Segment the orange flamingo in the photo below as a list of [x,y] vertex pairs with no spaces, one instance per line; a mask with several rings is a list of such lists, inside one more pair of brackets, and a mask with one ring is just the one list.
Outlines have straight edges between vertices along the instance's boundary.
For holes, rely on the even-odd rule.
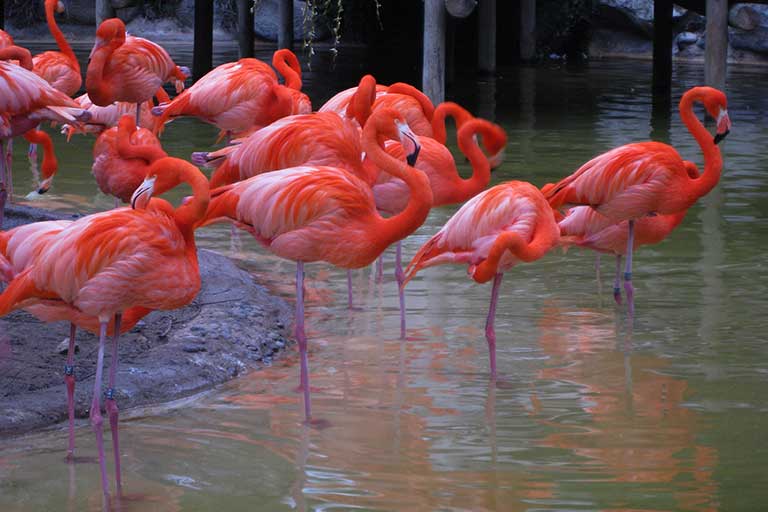
[[[52,236],[57,235],[75,221],[61,220],[63,221],[47,221],[24,225],[4,232],[0,232],[0,282],[9,282],[17,275],[25,270],[36,254]],[[70,321],[70,331],[66,364],[64,368],[64,378],[67,391],[67,403],[69,436],[67,454],[69,460],[74,459],[74,400],[75,376],[74,355],[76,331],[78,327],[97,334],[99,330],[98,318],[87,316],[76,309],[59,302],[49,301],[28,306],[26,310],[42,321],[47,322]],[[123,315],[121,326],[121,333],[125,333],[134,327],[150,310],[143,308],[129,308]],[[108,326],[107,335],[114,335],[114,319]],[[153,206],[159,200],[153,199]]]
[[[494,325],[499,289],[504,272],[519,262],[535,262],[558,243],[559,231],[553,212],[540,191],[528,182],[510,181],[493,187],[472,198],[455,213],[437,234],[421,247],[406,269],[406,276],[403,286],[423,268],[446,263],[469,264],[468,274],[479,284],[493,279],[491,299],[485,330],[489,351],[491,377],[496,377],[496,337]],[[475,146],[471,153],[479,153],[480,149]]]
[[55,21],[54,12],[64,12],[64,5],[58,0],[45,0],[46,20],[50,31],[59,46],[60,51],[46,51],[33,57],[33,71],[44,79],[56,89],[69,96],[73,96],[80,88],[82,84],[80,65],[72,49]]
[[[634,312],[634,290],[632,284],[632,249],[634,245],[634,226],[636,220],[645,216],[673,214],[686,210],[713,188],[719,180],[722,169],[722,156],[717,145],[729,132],[731,125],[727,110],[726,96],[721,91],[708,87],[694,87],[684,94],[679,105],[682,120],[699,145],[704,155],[705,166],[703,176],[692,177],[690,170],[695,164],[684,161],[672,146],[655,142],[633,143],[616,148],[589,161],[574,173],[548,188],[545,195],[553,208],[559,209],[565,205],[588,205],[615,222],[627,220],[628,231],[624,283],[630,315]],[[692,109],[695,102],[701,102],[710,116],[718,120],[714,138],[696,117]]]
[[[148,129],[154,129],[155,125],[154,119],[150,114],[154,105],[151,100],[142,103],[140,115],[136,115],[137,104],[127,102],[116,102],[104,107],[93,104],[86,93],[74,99],[90,115],[89,121],[78,126],[64,125],[61,132],[69,138],[76,133],[93,133],[98,134],[109,128],[116,126],[123,115],[128,114],[140,119],[140,127]],[[169,96],[162,87],[155,92],[155,97],[160,103],[170,101]]]
[[365,75],[360,81],[358,86],[341,92],[329,100],[320,108],[318,112],[334,112],[341,116],[355,119],[362,128],[373,111],[384,108],[393,108],[404,115],[407,123],[417,135],[432,136],[432,123],[435,107],[425,94],[409,84],[401,83],[396,83],[386,87],[377,84],[375,78],[371,75]]
[[[486,146],[503,147],[506,143],[506,135],[503,129],[497,125],[481,119],[465,119],[458,135],[460,149],[470,160],[473,170],[472,176],[464,180],[459,174],[450,150],[444,145],[429,137],[417,137],[421,148],[415,167],[427,175],[433,195],[433,207],[463,202],[479,193],[487,187],[490,181],[490,160],[477,148],[477,137],[481,136]],[[377,207],[382,212],[389,215],[402,211],[406,206],[410,196],[408,186],[399,178],[382,173],[377,184],[372,188]],[[402,245],[399,240],[396,244],[395,267],[395,277],[398,285],[401,319],[401,337],[405,337],[405,299],[402,287],[405,278],[402,267]],[[387,143],[387,152],[399,160],[405,160],[404,152],[401,145]]]
[[[121,208],[79,219],[49,239],[22,271],[13,277],[7,288],[0,296],[0,318],[13,310],[53,301],[70,307],[89,317],[98,318],[100,339],[91,416],[91,422],[97,438],[102,484],[105,500],[109,498],[109,486],[104,458],[100,396],[105,342],[109,322],[115,318],[115,332],[120,332],[121,313],[131,308],[174,309],[189,303],[200,289],[200,278],[193,229],[206,212],[209,201],[208,181],[193,165],[171,157],[158,160],[150,168],[145,181],[135,192],[132,203],[135,209]],[[164,208],[141,209],[147,206],[154,190],[160,193],[182,182],[190,183],[194,197],[175,210]],[[118,412],[113,400],[116,368],[114,363],[110,368],[107,410],[113,430],[117,489],[121,488],[117,426]],[[113,357],[116,357],[117,335],[113,343]]]
[[150,99],[165,82],[174,81],[177,93],[184,89],[184,81],[190,74],[188,69],[177,66],[162,47],[146,39],[126,35],[124,22],[117,18],[111,18],[102,22],[98,29],[86,74],[86,86],[87,92],[93,103],[100,106],[107,106],[116,101],[123,101],[137,104],[137,119],[140,113],[140,104]]
[[[312,109],[310,100],[306,95],[289,86],[280,85],[274,72],[269,65],[255,58],[244,58],[237,61],[220,65],[198,80],[195,84],[168,103],[154,108],[153,113],[157,118],[158,132],[169,119],[181,116],[194,116],[218,127],[222,137],[240,137],[268,125],[278,119],[289,115],[310,113]],[[292,86],[298,75],[294,73],[288,81]]]
[[133,193],[146,177],[148,168],[157,160],[167,157],[159,141],[151,131],[144,128],[137,128],[134,117],[130,115],[124,115],[117,126],[104,131],[97,139],[93,149],[94,162],[92,172],[101,191],[105,194],[115,196],[116,208],[120,201],[128,203]]
[[324,261],[346,269],[360,268],[370,264],[390,244],[409,235],[423,223],[431,207],[432,195],[427,177],[409,165],[390,156],[379,146],[378,137],[400,140],[412,160],[419,151],[415,136],[405,123],[402,116],[392,109],[383,109],[374,114],[363,130],[363,149],[381,169],[401,177],[411,188],[411,201],[403,212],[385,219],[378,214],[370,188],[366,183],[342,169],[326,166],[302,166],[266,173],[213,191],[211,204],[203,225],[228,218],[245,229],[274,254],[297,262],[296,291],[297,295],[295,332],[301,355],[301,387],[304,393],[304,408],[307,421],[311,419],[310,393],[307,356],[307,341],[304,329],[303,268],[305,262]]
[[[0,50],[0,154],[4,154],[5,141],[19,135],[25,134],[37,126],[43,119],[62,122],[73,122],[87,119],[88,115],[69,97],[53,88],[44,80],[30,71],[32,67],[32,59],[29,51],[20,47],[12,46]],[[5,198],[11,186],[11,177],[10,166],[5,158],[0,158],[0,212],[4,209]],[[50,171],[50,175],[44,175],[39,188],[42,193],[48,188],[56,170],[56,164],[47,164],[44,159],[44,170]],[[12,64],[4,60],[18,60],[20,65]],[[2,226],[2,213],[0,213],[0,224]],[[46,155],[51,156],[47,150]],[[34,138],[34,133],[29,136]]]

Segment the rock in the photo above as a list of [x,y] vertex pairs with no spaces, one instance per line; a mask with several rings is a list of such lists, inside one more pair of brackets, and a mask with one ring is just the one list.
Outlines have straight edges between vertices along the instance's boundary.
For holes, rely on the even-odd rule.
[[674,32],[687,32],[700,33],[705,30],[706,21],[705,17],[689,9],[674,19]]
[[749,31],[753,30],[761,26],[768,26],[768,6],[755,4],[738,4],[731,8],[729,12],[729,24],[734,27],[742,30]]
[[[277,41],[279,13],[278,12],[278,0],[261,0],[256,6],[254,12],[254,29],[256,34],[261,38],[273,41]],[[304,23],[306,3],[298,0],[293,0],[294,10],[294,17],[293,24],[295,40],[302,40],[306,38],[310,29],[309,23]],[[314,40],[323,40],[328,38],[331,32],[326,19],[322,16],[317,16],[314,25]]]
[[598,22],[601,27],[609,28],[613,30],[626,30],[643,36],[649,39],[652,37],[653,13],[653,2],[649,0],[598,0],[596,8],[596,14]]
[[699,35],[695,33],[691,32],[680,32],[675,39],[675,43],[678,49],[682,50],[691,45],[696,43],[699,39]]
[[445,0],[446,9],[451,16],[458,18],[465,18],[471,14],[477,4],[477,0]]
[[88,25],[95,25],[96,21],[94,0],[68,0],[65,4],[66,10],[64,15],[67,22]]
[[764,54],[768,53],[768,28],[761,26],[749,31],[738,29],[733,29],[729,31],[730,41],[731,46],[735,49],[743,50],[747,50],[758,53]]

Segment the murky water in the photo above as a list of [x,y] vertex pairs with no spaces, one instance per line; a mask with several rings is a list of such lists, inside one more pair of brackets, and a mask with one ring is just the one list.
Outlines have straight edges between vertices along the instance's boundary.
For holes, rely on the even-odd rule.
[[[397,297],[388,254],[386,283],[374,284],[369,270],[355,273],[355,293],[361,311],[347,311],[344,272],[319,264],[308,266],[308,316],[315,413],[332,425],[322,430],[303,427],[295,354],[175,408],[157,410],[122,422],[125,497],[122,511],[285,510],[762,510],[768,497],[768,395],[768,343],[766,339],[768,194],[766,69],[731,69],[728,94],[733,130],[723,147],[726,168],[720,186],[693,208],[669,241],[637,252],[635,274],[637,316],[632,322],[610,297],[611,261],[604,261],[604,293],[598,293],[592,253],[573,251],[514,268],[504,278],[497,321],[500,382],[489,384],[483,327],[491,288],[470,282],[464,268],[446,266],[425,270],[407,288],[409,341],[398,341]],[[625,62],[508,70],[492,82],[467,77],[450,92],[452,98],[504,125],[511,139],[505,164],[494,174],[494,182],[518,178],[540,185],[570,172],[593,155],[625,142],[648,139],[651,129],[648,62]],[[62,429],[3,442],[0,448],[0,510],[100,510],[101,496],[96,463],[65,465],[66,433]],[[58,143],[63,167],[50,194],[35,203],[42,207],[88,212],[111,207],[89,175],[91,139],[77,138],[68,145]],[[200,232],[200,244],[237,257],[275,291],[292,301],[294,264],[273,257],[243,237],[242,248],[232,244],[227,227]],[[181,156],[209,147],[217,131],[189,119],[170,125],[162,142],[171,154]],[[673,143],[685,157],[703,165],[698,149],[676,116],[656,123],[654,134]],[[408,257],[454,213],[455,208],[435,208],[422,228],[403,244]],[[678,69],[673,96],[702,81],[702,70],[694,66]],[[322,72],[308,76],[308,89],[317,106],[333,89]],[[17,191],[32,189],[24,161],[24,142],[16,143]],[[80,455],[95,456],[92,433],[85,423],[76,437]]]

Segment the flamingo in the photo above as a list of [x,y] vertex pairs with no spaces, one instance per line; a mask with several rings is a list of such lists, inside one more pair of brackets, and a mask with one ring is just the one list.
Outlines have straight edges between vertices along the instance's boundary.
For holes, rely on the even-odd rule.
[[3,30],[0,30],[0,49],[6,48],[14,45],[14,41],[12,36],[7,32]]
[[[612,254],[616,256],[616,271],[613,292],[616,303],[621,305],[621,259],[627,252],[628,221],[615,222],[599,213],[589,206],[577,206],[568,210],[564,218],[558,222],[561,235],[561,245],[565,247],[574,245],[580,247],[591,249],[598,252],[598,259],[600,253]],[[633,253],[640,245],[649,245],[661,242],[682,222],[688,210],[684,210],[673,214],[642,217],[636,220],[634,226]],[[599,268],[599,258],[595,266]]]
[[64,6],[60,0],[45,0],[46,20],[50,31],[59,46],[60,51],[46,51],[33,57],[33,71],[44,79],[56,89],[69,96],[73,96],[80,88],[82,84],[80,65],[72,49],[55,21],[54,12],[64,12]]
[[386,87],[377,84],[375,78],[371,75],[366,75],[361,78],[358,86],[341,92],[334,96],[320,108],[318,112],[334,112],[341,116],[353,118],[363,127],[371,113],[383,108],[393,108],[402,113],[405,117],[408,124],[417,135],[432,136],[432,123],[435,107],[426,95],[411,85],[399,82]]
[[[86,120],[89,116],[69,97],[53,88],[44,80],[30,71],[32,67],[32,58],[28,50],[15,46],[0,49],[0,154],[4,153],[4,142],[16,136],[29,132],[43,120],[49,120],[63,122],[74,122],[78,120]],[[10,166],[4,158],[0,158],[0,176],[2,182],[0,186],[0,225],[2,225],[2,214],[6,197],[11,184]],[[49,169],[50,175],[45,176],[38,190],[42,192],[47,190],[56,170],[55,165],[44,164],[44,170]],[[20,65],[12,64],[4,60],[18,60]]]
[[[191,87],[168,103],[154,108],[152,113],[158,117],[156,123],[159,130],[171,118],[182,116],[195,116],[218,127],[223,137],[241,137],[266,126],[278,119],[289,115],[310,113],[312,109],[310,100],[306,95],[288,86],[279,85],[274,71],[266,63],[254,58],[244,58],[237,61],[220,65],[201,78]],[[289,74],[288,84],[295,85],[296,78]]]
[[[304,329],[303,269],[306,262],[323,261],[348,269],[360,268],[370,264],[386,247],[416,230],[425,220],[431,206],[432,196],[427,177],[409,165],[415,158],[418,148],[415,136],[404,121],[404,116],[391,109],[383,109],[376,112],[366,124],[363,133],[363,147],[371,159],[384,171],[401,177],[411,188],[411,201],[401,213],[385,219],[377,212],[372,192],[366,183],[342,169],[328,166],[300,166],[262,174],[212,191],[212,202],[201,226],[228,218],[250,232],[259,242],[276,255],[296,262],[296,319],[295,332],[301,356],[301,388],[304,394],[304,409],[306,421],[311,421],[311,412],[307,352],[307,340]],[[386,153],[377,142],[380,137],[400,140],[408,149],[409,163],[399,161]]]
[[[209,201],[208,181],[198,169],[183,160],[168,157],[157,160],[148,170],[147,177],[131,199],[134,209],[122,208],[88,216],[73,222],[45,242],[20,273],[16,274],[0,297],[0,318],[13,310],[51,302],[71,308],[99,321],[99,347],[91,415],[91,423],[97,438],[102,485],[105,501],[110,497],[104,457],[100,395],[105,343],[110,321],[114,318],[115,331],[119,333],[122,313],[132,308],[173,309],[186,305],[195,297],[201,287],[193,229],[205,214]],[[175,210],[164,208],[145,209],[154,191],[161,192],[172,188],[182,182],[190,183],[194,197]],[[113,429],[113,441],[117,490],[121,490],[121,480],[117,428],[118,412],[114,399],[116,358],[110,370],[107,409]],[[117,334],[113,341],[113,358],[117,355]]]
[[[464,180],[459,174],[450,150],[444,145],[429,137],[422,136],[417,138],[421,148],[415,167],[427,175],[433,195],[433,207],[464,202],[484,190],[490,182],[490,161],[477,147],[477,136],[481,135],[486,146],[503,147],[506,143],[506,134],[501,127],[482,119],[470,119],[464,121],[458,135],[460,149],[470,160],[473,170],[472,176]],[[372,188],[377,207],[382,212],[389,215],[402,211],[409,201],[409,188],[402,180],[394,176],[382,173],[377,184]],[[402,266],[402,244],[400,240],[396,244],[395,271],[400,305],[401,337],[405,338],[405,298],[402,286],[405,278]],[[402,145],[388,143],[386,147],[387,153],[401,161],[405,159]]]
[[[690,170],[695,164],[684,161],[674,148],[663,143],[649,142],[628,144],[614,149],[596,157],[585,164],[574,173],[548,188],[545,195],[553,208],[559,209],[566,205],[588,205],[614,222],[627,221],[628,232],[624,281],[629,313],[634,314],[634,289],[632,285],[632,253],[635,221],[645,216],[674,214],[688,209],[701,197],[707,194],[718,183],[722,169],[722,158],[718,144],[729,133],[731,125],[727,110],[727,100],[725,94],[711,87],[694,87],[686,92],[681,99],[679,109],[682,120],[701,148],[705,163],[703,176],[692,177]],[[695,102],[701,102],[710,116],[718,121],[714,138],[696,117],[692,109]]]
[[[36,254],[52,236],[55,236],[74,222],[67,220],[47,221],[28,224],[0,233],[0,282],[9,282],[18,274],[25,270]],[[67,460],[74,460],[74,400],[75,378],[74,353],[76,332],[78,327],[97,334],[99,330],[98,318],[88,316],[65,304],[54,302],[33,304],[25,309],[44,322],[70,321],[70,332],[67,355],[67,361],[64,367],[64,378],[67,391],[68,435]],[[144,308],[130,308],[124,312],[120,333],[125,333],[134,327],[138,321],[150,311]],[[107,336],[114,335],[114,319],[108,326]]]
[[94,162],[92,168],[92,172],[101,191],[105,194],[115,196],[116,208],[120,201],[128,203],[133,193],[146,177],[147,171],[151,164],[158,160],[167,156],[159,141],[150,130],[136,127],[135,118],[130,115],[124,115],[117,126],[104,131],[97,139],[93,149]]
[[[446,263],[469,264],[468,272],[471,278],[481,284],[493,279],[490,305],[485,330],[489,351],[491,377],[496,378],[496,337],[494,325],[500,285],[504,272],[519,262],[532,262],[539,259],[558,243],[559,231],[553,212],[541,192],[528,182],[510,181],[495,186],[479,194],[464,204],[432,238],[422,246],[407,267],[403,287],[423,268]],[[479,153],[479,148],[473,148],[473,153]]]
[[86,87],[88,95],[93,103],[100,106],[107,106],[116,101],[137,103],[137,124],[140,124],[140,104],[150,99],[165,82],[174,81],[177,93],[184,89],[184,81],[190,74],[188,69],[177,66],[162,47],[151,41],[139,37],[127,36],[124,23],[119,18],[111,18],[102,22],[96,33],[96,41],[92,50],[86,74]]
[[[116,126],[123,115],[129,114],[140,119],[140,127],[148,129],[154,129],[155,125],[154,119],[150,114],[154,104],[150,99],[142,103],[140,115],[136,115],[137,104],[127,102],[116,102],[104,107],[93,104],[86,92],[74,100],[91,115],[87,123],[77,126],[63,125],[61,132],[69,138],[76,133],[92,133],[99,134],[109,128]],[[155,96],[159,103],[170,101],[169,96],[162,87],[156,91]]]

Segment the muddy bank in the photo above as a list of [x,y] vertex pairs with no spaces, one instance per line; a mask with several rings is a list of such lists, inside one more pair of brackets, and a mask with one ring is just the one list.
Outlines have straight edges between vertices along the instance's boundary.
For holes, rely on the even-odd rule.
[[[179,310],[154,312],[121,337],[117,383],[117,399],[120,410],[169,401],[197,393],[271,361],[288,344],[292,310],[283,300],[273,296],[248,273],[237,268],[228,258],[206,250],[199,250],[202,285],[201,292],[192,304]],[[67,323],[44,324],[25,312],[15,312],[0,320],[0,436],[20,434],[66,420],[66,393],[63,381],[63,368],[67,356],[56,349],[70,333]],[[95,369],[98,339],[90,333],[78,331],[77,338],[79,349],[75,359],[76,393],[76,415],[82,419],[88,416]],[[5,229],[28,222],[72,218],[26,207],[12,206],[6,212]],[[105,358],[105,385],[107,368],[111,363],[108,349]]]

